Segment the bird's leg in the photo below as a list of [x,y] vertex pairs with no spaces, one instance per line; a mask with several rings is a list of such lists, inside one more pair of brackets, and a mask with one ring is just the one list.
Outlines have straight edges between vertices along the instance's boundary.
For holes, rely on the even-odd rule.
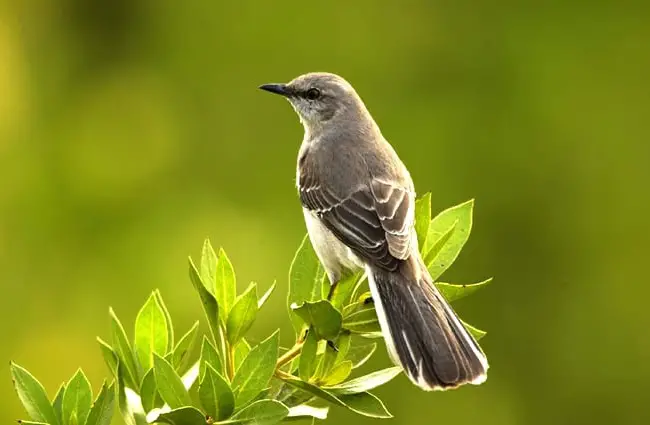
[[333,282],[330,286],[329,292],[327,298],[328,301],[331,301],[335,293],[335,291],[338,285],[338,282],[334,283]]
[[340,281],[340,277],[339,273],[336,273],[328,272],[327,275],[328,278],[330,283],[330,287],[329,292],[327,298],[328,301],[331,301],[334,295],[339,282]]

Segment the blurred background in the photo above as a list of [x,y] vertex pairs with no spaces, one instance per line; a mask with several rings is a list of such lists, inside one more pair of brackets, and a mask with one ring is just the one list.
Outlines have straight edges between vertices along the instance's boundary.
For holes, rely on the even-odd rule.
[[[307,71],[331,71],[343,75],[356,87],[384,132],[410,169],[420,194],[432,190],[434,212],[476,197],[474,232],[462,255],[443,280],[466,284],[495,276],[492,286],[455,306],[465,319],[489,332],[482,344],[492,363],[487,384],[438,395],[418,391],[402,376],[378,391],[400,424],[650,424],[650,348],[647,263],[650,252],[650,165],[650,27],[648,2],[530,2],[330,0],[326,2],[286,1],[263,2],[192,0],[0,0],[0,365],[14,360],[30,369],[51,393],[81,365],[97,390],[107,372],[94,339],[97,334],[108,339],[108,306],[112,306],[130,330],[137,310],[153,288],[160,288],[181,333],[203,314],[187,279],[186,256],[198,255],[204,236],[226,249],[235,265],[240,289],[253,279],[265,290],[276,278],[280,286],[251,333],[260,338],[281,326],[285,346],[292,338],[284,303],[288,266],[305,230],[294,186],[296,156],[303,130],[288,103],[256,89],[260,83],[285,81]],[[5,367],[0,380],[0,422],[7,423],[24,416]],[[375,422],[335,408],[330,423],[367,424]],[[370,367],[389,365],[383,350]]]

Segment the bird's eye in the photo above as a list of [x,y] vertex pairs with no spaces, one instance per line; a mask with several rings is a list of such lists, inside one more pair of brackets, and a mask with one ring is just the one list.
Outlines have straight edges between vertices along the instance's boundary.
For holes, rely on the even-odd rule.
[[314,100],[318,99],[321,95],[321,91],[316,88],[311,88],[305,93],[305,97],[309,100]]

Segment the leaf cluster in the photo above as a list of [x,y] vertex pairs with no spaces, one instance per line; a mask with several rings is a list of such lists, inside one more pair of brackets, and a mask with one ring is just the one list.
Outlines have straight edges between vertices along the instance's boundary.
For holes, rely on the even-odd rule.
[[[12,363],[11,371],[17,393],[31,420],[22,423],[44,423],[52,425],[109,425],[116,406],[127,425],[158,423],[192,425],[215,424],[272,424],[304,417],[321,420],[327,418],[329,406],[339,406],[363,416],[382,418],[392,417],[383,402],[371,391],[395,378],[402,370],[393,366],[354,378],[355,370],[368,361],[376,350],[381,331],[372,300],[360,273],[347,276],[331,292],[330,283],[309,242],[305,236],[290,267],[287,306],[295,334],[292,348],[281,348],[279,330],[255,345],[246,337],[260,310],[275,290],[275,282],[261,296],[257,283],[250,283],[243,292],[238,293],[234,269],[224,250],[215,251],[207,239],[204,244],[199,264],[189,259],[189,280],[200,299],[209,332],[199,336],[199,321],[178,338],[175,334],[172,319],[159,291],[153,291],[138,313],[131,339],[114,311],[110,308],[110,343],[98,338],[99,347],[113,380],[111,384],[104,383],[94,400],[90,383],[81,370],[64,383],[51,402],[40,383],[25,369]],[[416,229],[422,256],[439,290],[450,302],[472,294],[491,280],[466,286],[436,281],[457,257],[471,232],[473,201],[443,211],[432,219],[429,193],[416,202]],[[478,339],[485,335],[483,331],[466,324],[469,331]]]

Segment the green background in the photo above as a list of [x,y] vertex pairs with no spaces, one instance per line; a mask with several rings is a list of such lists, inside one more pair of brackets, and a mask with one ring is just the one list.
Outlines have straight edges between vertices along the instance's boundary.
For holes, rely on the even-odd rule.
[[[421,393],[402,376],[379,391],[399,424],[650,424],[650,345],[648,303],[650,140],[650,27],[648,2],[555,1],[531,2],[329,0],[325,1],[107,0],[0,0],[0,365],[15,359],[39,377],[51,393],[81,365],[97,388],[107,373],[93,337],[108,337],[108,305],[131,327],[137,310],[153,287],[160,288],[181,333],[200,315],[200,305],[186,277],[186,255],[198,255],[204,236],[225,247],[237,270],[240,289],[253,279],[264,289],[276,278],[280,286],[251,332],[258,339],[281,327],[285,346],[292,341],[284,303],[288,266],[305,230],[294,186],[296,154],[303,131],[287,102],[256,89],[260,83],[285,81],[307,71],[331,71],[343,75],[356,87],[384,132],[410,169],[419,193],[432,191],[435,211],[476,197],[474,233],[460,258],[443,280],[468,284],[494,275],[493,285],[456,306],[465,319],[489,331],[482,344],[492,364],[487,384],[446,393]],[[25,415],[12,389],[8,367],[0,376],[0,422],[7,423]],[[334,408],[330,423],[366,424],[374,422]],[[372,367],[389,365],[383,350]]]

